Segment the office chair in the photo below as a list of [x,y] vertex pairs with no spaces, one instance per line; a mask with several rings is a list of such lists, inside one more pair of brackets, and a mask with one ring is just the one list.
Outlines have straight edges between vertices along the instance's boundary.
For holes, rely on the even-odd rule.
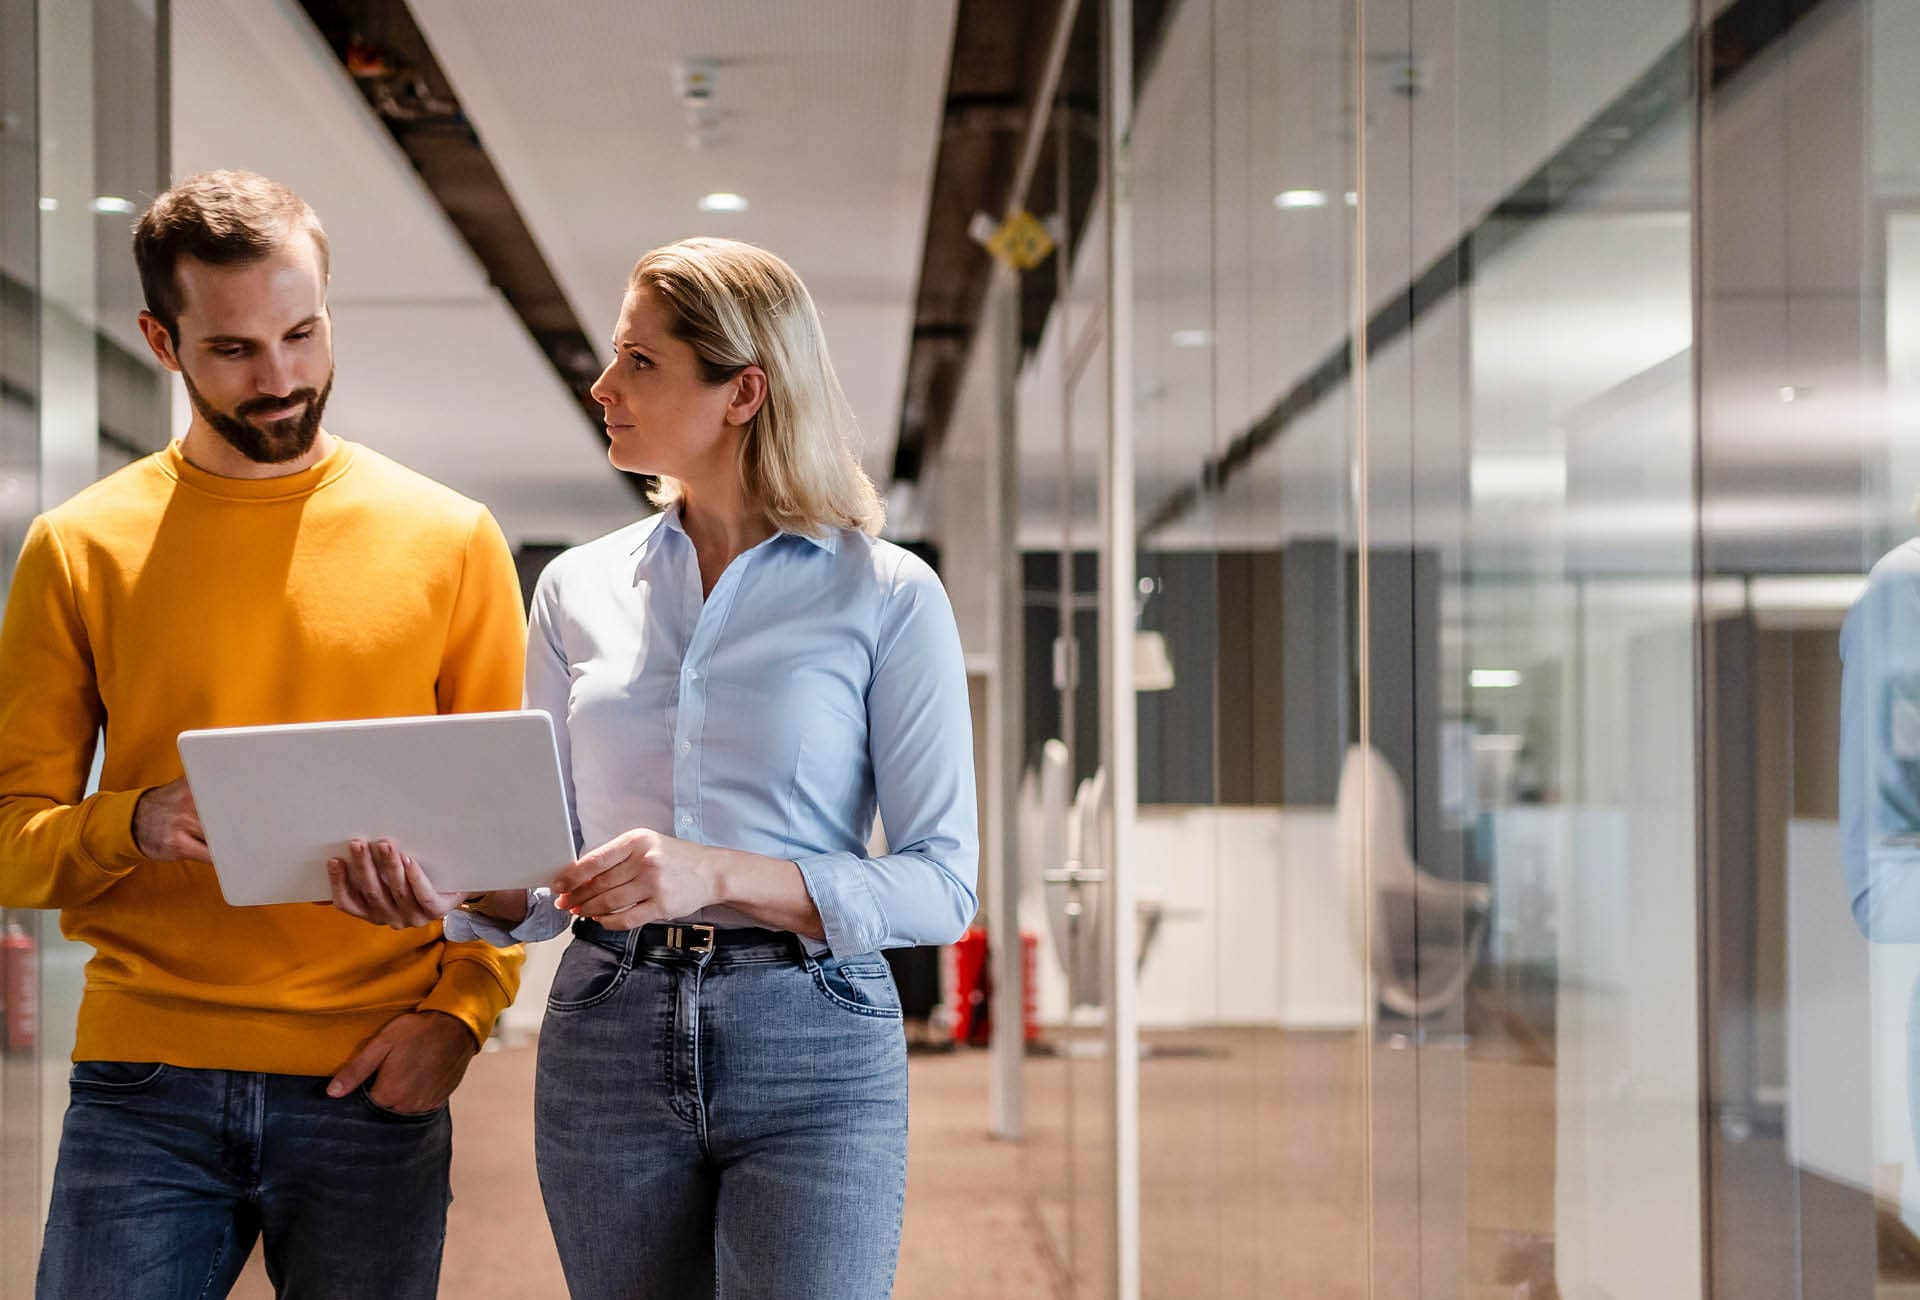
[[[1421,1022],[1459,1001],[1483,945],[1490,915],[1490,890],[1484,883],[1447,881],[1419,869],[1409,848],[1404,794],[1398,776],[1372,746],[1354,745],[1347,751],[1335,800],[1341,861],[1352,943],[1373,976],[1377,1006],[1368,1007],[1371,1023],[1380,1005],[1397,1015]],[[1366,942],[1368,908],[1372,909],[1372,944],[1369,952]]]

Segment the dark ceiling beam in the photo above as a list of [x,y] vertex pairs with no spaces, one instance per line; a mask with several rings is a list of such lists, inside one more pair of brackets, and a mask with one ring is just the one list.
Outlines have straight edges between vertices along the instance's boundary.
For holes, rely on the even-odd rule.
[[[990,255],[972,239],[968,227],[976,211],[1004,216],[1023,161],[1021,150],[1063,6],[1058,0],[960,0],[950,61],[942,134],[933,174],[893,472],[894,480],[914,481],[943,440],[993,268]],[[1064,217],[1068,248],[1075,247],[1091,213],[1098,180],[1099,0],[1083,0],[1072,20],[1051,113],[1067,115],[1067,193],[1057,194],[1059,132],[1048,130],[1028,167],[1031,177],[1024,206],[1043,219]],[[1021,335],[1027,350],[1037,346],[1054,301],[1056,272],[1050,261],[1020,277]],[[1144,81],[1175,0],[1135,0],[1136,91]]]
[[909,482],[918,478],[923,460],[944,431],[991,272],[990,255],[970,237],[968,226],[976,210],[997,210],[1015,166],[1038,68],[1035,55],[1060,10],[1061,0],[959,0],[950,57],[941,137],[933,168],[892,478]]
[[[1365,348],[1369,360],[1412,330],[1419,320],[1473,281],[1477,268],[1493,259],[1531,226],[1556,214],[1692,99],[1696,68],[1705,68],[1709,95],[1735,77],[1828,0],[1734,0],[1703,33],[1691,32],[1673,43],[1637,78],[1575,132],[1563,147],[1494,204],[1493,208],[1368,319]],[[1350,335],[1327,351],[1267,409],[1229,441],[1225,450],[1207,461],[1199,475],[1141,514],[1140,538],[1144,541],[1183,518],[1208,497],[1215,496],[1313,408],[1347,386],[1352,377],[1354,341]]]
[[[601,369],[598,357],[533,236],[404,0],[300,0],[302,8],[468,247],[578,405],[595,444],[604,445],[602,411],[589,392]],[[621,477],[643,498],[651,481],[625,473]]]

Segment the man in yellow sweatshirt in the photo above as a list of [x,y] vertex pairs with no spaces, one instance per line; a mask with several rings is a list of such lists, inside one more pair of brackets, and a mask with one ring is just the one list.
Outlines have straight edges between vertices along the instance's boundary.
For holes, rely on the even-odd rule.
[[[321,904],[230,908],[220,893],[175,744],[182,729],[511,708],[520,702],[525,629],[513,564],[496,523],[482,506],[320,427],[333,373],[325,236],[310,207],[282,186],[246,172],[195,176],[157,199],[136,226],[135,253],[148,305],[139,322],[159,362],[183,376],[195,413],[183,440],[102,480],[34,521],[20,558],[0,631],[0,905],[60,909],[64,933],[93,946],[39,1280],[40,1296],[152,1299],[226,1295],[259,1236],[281,1296],[430,1297],[436,1290],[448,1197],[449,1096],[517,986],[520,950],[445,941],[439,926],[381,930]],[[100,792],[83,797],[97,736],[104,734]]]

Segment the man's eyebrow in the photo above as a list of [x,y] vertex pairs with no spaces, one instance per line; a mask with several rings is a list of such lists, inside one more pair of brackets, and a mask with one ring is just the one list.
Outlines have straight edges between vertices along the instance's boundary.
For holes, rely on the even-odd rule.
[[[247,336],[227,335],[210,335],[200,341],[204,344],[246,344],[254,342],[253,338]],[[318,323],[321,318],[319,314],[314,314],[290,326],[285,332],[291,333]]]

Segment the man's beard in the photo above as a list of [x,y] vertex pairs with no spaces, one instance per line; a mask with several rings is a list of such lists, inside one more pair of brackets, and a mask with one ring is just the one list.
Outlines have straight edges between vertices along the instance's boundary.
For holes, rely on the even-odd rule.
[[[334,381],[331,370],[323,390],[303,389],[283,397],[261,397],[244,402],[231,414],[217,410],[205,399],[183,369],[182,377],[195,410],[230,446],[251,461],[262,464],[282,464],[299,458],[311,450],[320,429],[323,412]],[[248,418],[252,414],[304,402],[304,409],[298,414],[261,425]]]

